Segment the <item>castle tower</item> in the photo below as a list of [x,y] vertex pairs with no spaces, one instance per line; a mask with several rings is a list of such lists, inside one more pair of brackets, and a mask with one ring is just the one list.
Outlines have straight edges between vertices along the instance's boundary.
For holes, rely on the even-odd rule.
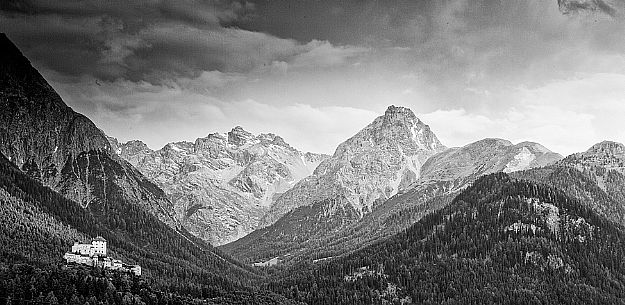
[[103,237],[99,236],[93,239],[92,238],[92,242],[93,252],[94,256],[107,256],[107,243],[106,241]]

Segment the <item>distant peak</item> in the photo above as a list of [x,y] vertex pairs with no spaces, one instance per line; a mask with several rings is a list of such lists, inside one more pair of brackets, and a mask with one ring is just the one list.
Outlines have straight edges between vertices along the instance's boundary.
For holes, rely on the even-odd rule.
[[555,153],[541,144],[534,142],[529,141],[526,141],[519,143],[515,146],[520,147],[525,147],[533,149],[535,151],[545,153]]
[[399,106],[390,105],[385,112],[384,117],[390,119],[394,119],[400,117],[414,119],[417,123],[419,120],[416,116],[413,111],[408,108]]
[[274,145],[283,146],[283,147],[292,148],[282,137],[272,133],[263,133],[258,136],[258,138],[264,141],[267,141]]
[[131,140],[127,142],[122,145],[128,146],[132,146],[145,147],[147,148],[147,145],[143,142],[140,140]]
[[215,132],[207,135],[206,139],[211,139],[224,140],[227,138],[224,135],[216,132]]
[[616,142],[612,141],[603,141],[601,142],[596,144],[587,150],[588,153],[613,152],[611,153],[625,153],[625,146],[621,143]]
[[503,139],[499,138],[487,138],[480,140],[473,143],[473,144],[480,145],[495,145],[510,146],[514,144],[508,140]]
[[229,132],[228,133],[228,142],[237,145],[242,145],[246,143],[249,139],[254,138],[253,134],[245,130],[240,126],[236,126]]

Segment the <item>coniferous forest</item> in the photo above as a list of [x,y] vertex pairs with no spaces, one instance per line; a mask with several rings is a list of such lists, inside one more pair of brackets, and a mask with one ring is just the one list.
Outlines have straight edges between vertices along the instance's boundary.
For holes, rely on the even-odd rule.
[[[4,157],[0,155],[0,198],[3,230],[0,230],[0,292],[0,299],[11,304],[20,304],[29,300],[39,301],[42,297],[54,297],[62,304],[77,304],[72,301],[78,299],[80,304],[87,303],[94,295],[98,301],[113,304],[135,304],[133,300],[149,304],[156,300],[164,304],[194,303],[194,299],[209,300],[205,302],[244,304],[249,303],[289,303],[285,298],[273,293],[254,288],[251,284],[262,279],[260,272],[231,259],[214,248],[184,231],[174,232],[150,214],[135,206],[127,205],[118,208],[116,213],[106,213],[107,218],[103,219],[62,196],[24,174]],[[116,282],[102,272],[64,267],[63,254],[70,248],[74,241],[85,240],[98,235],[105,237],[113,247],[112,254],[126,261],[137,263],[147,270],[143,280],[124,275]],[[151,293],[150,286],[159,293]]]
[[414,225],[396,236],[331,262],[317,265],[309,264],[276,272],[273,276],[269,288],[310,304],[376,304],[385,303],[462,304],[474,303],[485,304],[616,304],[624,302],[625,264],[622,260],[624,237],[622,227],[598,215],[581,202],[552,187],[523,180],[516,180],[502,173],[483,177],[454,199],[450,205],[423,218]]

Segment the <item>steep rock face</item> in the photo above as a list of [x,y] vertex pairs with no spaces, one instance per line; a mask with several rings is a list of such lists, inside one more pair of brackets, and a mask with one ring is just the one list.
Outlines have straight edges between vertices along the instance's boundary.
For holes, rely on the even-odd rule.
[[345,198],[345,204],[350,204],[361,216],[371,211],[375,202],[386,200],[419,179],[421,165],[431,156],[445,149],[428,126],[418,119],[409,108],[390,106],[385,113],[351,138],[339,145],[333,156],[319,165],[313,175],[303,180],[277,199],[262,221],[264,226],[272,224],[284,214],[298,207],[310,205],[316,202],[336,198]]
[[121,145],[117,144],[120,155],[138,168],[152,180],[164,189],[174,203],[177,215],[187,230],[204,239],[218,245],[235,240],[254,230],[276,194],[285,192],[301,179],[311,174],[315,167],[328,156],[311,153],[303,153],[290,146],[279,136],[272,134],[254,135],[238,126],[225,134],[213,133],[194,142],[181,142],[169,143],[159,150],[153,151],[140,141],[131,141]]
[[85,207],[95,203],[94,207],[98,209],[106,205],[112,194],[119,195],[129,202],[141,205],[169,224],[174,225],[173,208],[162,191],[148,181],[132,166],[115,155],[107,138],[88,118],[75,112],[63,102],[61,98],[47,82],[4,34],[0,34],[0,50],[3,55],[0,59],[0,152],[29,175]]

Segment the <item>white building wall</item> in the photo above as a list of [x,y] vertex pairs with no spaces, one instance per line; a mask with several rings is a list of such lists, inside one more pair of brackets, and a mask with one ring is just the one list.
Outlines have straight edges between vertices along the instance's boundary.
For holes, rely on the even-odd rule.
[[92,244],[83,244],[75,243],[72,247],[72,253],[78,253],[82,255],[87,255],[91,257],[94,256],[107,256],[107,246],[105,241],[92,241]]
[[73,263],[82,264],[94,267],[101,267],[107,269],[119,270],[121,271],[130,272],[136,275],[140,276],[142,272],[140,265],[131,265],[123,264],[121,260],[114,259],[107,257],[106,241],[100,240],[92,240],[92,244],[84,244],[74,243],[71,249],[71,253],[67,253],[62,257],[69,263]]
[[94,255],[106,256],[107,255],[106,242],[104,241],[92,241],[92,245],[94,250]]

